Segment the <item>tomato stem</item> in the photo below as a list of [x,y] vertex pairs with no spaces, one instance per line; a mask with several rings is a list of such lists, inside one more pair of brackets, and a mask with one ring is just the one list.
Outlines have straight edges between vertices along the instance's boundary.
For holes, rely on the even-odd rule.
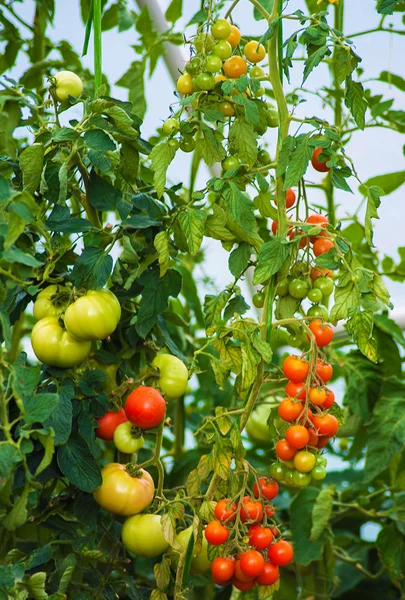
[[102,11],[101,0],[94,0],[93,5],[94,49],[94,60],[95,94],[96,98],[98,95],[98,91],[102,83],[102,38],[101,19]]

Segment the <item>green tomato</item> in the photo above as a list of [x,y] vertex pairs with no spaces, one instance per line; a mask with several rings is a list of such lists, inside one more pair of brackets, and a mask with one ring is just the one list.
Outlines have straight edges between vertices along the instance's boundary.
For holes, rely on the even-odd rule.
[[164,553],[169,548],[169,544],[164,537],[161,530],[161,516],[152,514],[138,514],[128,518],[123,525],[121,534],[123,543],[126,550],[139,557],[152,558],[156,557]]
[[176,152],[179,148],[180,146],[180,142],[176,139],[173,138],[168,141],[168,145]]
[[222,61],[220,57],[215,54],[211,54],[207,56],[205,63],[205,70],[209,72],[210,73],[217,73],[222,67]]
[[307,473],[313,469],[315,465],[316,461],[315,455],[310,452],[303,450],[297,452],[294,458],[294,465],[297,470],[302,473]]
[[343,438],[339,440],[339,444],[338,444],[340,452],[341,451],[347,451],[349,447],[349,443],[347,439],[348,438]]
[[290,282],[289,286],[288,291],[290,295],[294,298],[298,299],[302,299],[305,298],[308,292],[308,284],[304,281],[300,279],[294,279]]
[[201,33],[196,36],[193,41],[193,44],[199,54],[206,52],[206,54],[210,52],[215,44],[216,43],[214,39],[210,34],[206,33]]
[[158,354],[151,363],[153,367],[159,370],[159,380],[158,385],[161,392],[169,398],[178,398],[185,394],[188,383],[188,370],[184,363],[178,358],[169,354]]
[[301,346],[302,342],[302,341],[301,337],[293,334],[289,336],[289,338],[288,342],[290,346],[294,348],[298,348]]
[[314,281],[314,288],[320,290],[323,296],[330,296],[332,293],[334,289],[334,285],[332,279],[327,277],[320,277]]
[[252,412],[246,424],[246,433],[252,441],[268,444],[272,441],[267,423],[270,413],[272,407],[268,404],[263,403],[256,406]]
[[41,362],[51,366],[62,368],[69,368],[77,365],[87,358],[91,350],[91,342],[78,340],[60,326],[58,318],[53,316],[49,316],[38,321],[31,332],[31,342],[33,350],[36,356]]
[[253,303],[256,308],[262,308],[264,304],[265,298],[265,294],[261,291],[256,293],[255,293],[252,298]]
[[217,19],[213,24],[211,28],[211,33],[214,38],[220,40],[226,40],[230,35],[232,31],[230,23],[225,19]]
[[200,73],[195,79],[195,82],[199,90],[209,91],[215,87],[215,78],[211,73],[203,72],[204,73]]
[[191,138],[185,138],[181,141],[180,146],[180,147],[182,151],[187,153],[192,152],[195,148],[196,143],[195,142],[194,138],[190,137]]
[[64,319],[65,327],[70,334],[79,340],[91,341],[96,340],[103,340],[115,331],[121,316],[121,308],[117,298],[112,292],[106,289],[88,291],[86,295],[81,297],[67,308]]
[[295,470],[293,480],[295,485],[299,487],[304,487],[310,484],[311,480],[311,474],[302,472],[296,471]]
[[133,425],[128,421],[123,423],[122,423],[116,427],[113,438],[114,444],[118,451],[128,454],[132,454],[136,452],[144,446],[144,438],[140,435],[137,437],[133,435]]
[[260,78],[265,76],[265,71],[260,66],[256,65],[251,69],[249,74],[251,78]]
[[307,266],[304,262],[300,261],[296,261],[292,267],[291,272],[294,277],[298,277],[299,278],[303,276],[307,271],[308,270]]
[[67,306],[70,292],[66,287],[58,285],[50,285],[41,291],[36,298],[33,309],[34,319],[39,320],[48,316],[53,316],[58,317],[62,313],[63,313]]
[[66,70],[58,72],[54,77],[55,83],[55,95],[59,101],[64,101],[69,97],[78,98],[82,94],[83,88],[83,83],[80,77],[71,71]]
[[326,467],[318,465],[320,466],[315,466],[311,472],[312,479],[316,481],[320,481],[324,479],[325,478],[327,473],[325,468]]
[[326,468],[327,463],[327,459],[322,455],[318,455],[316,458],[316,466],[325,466]]
[[307,316],[316,317],[324,319],[326,322],[328,319],[328,312],[327,308],[323,305],[317,305],[309,308],[307,312]]
[[285,473],[284,474],[284,480],[287,485],[295,485],[294,482],[294,473],[296,472],[290,469],[286,469]]
[[275,106],[269,103],[267,103],[266,119],[267,123],[268,126],[274,128],[279,126],[279,117],[278,112]]
[[[204,535],[202,537],[202,546],[200,551],[197,555],[194,548],[193,557],[191,561],[190,574],[201,574],[207,571],[211,568],[211,562],[208,558],[208,543]],[[191,526],[180,532],[176,537],[176,541],[179,545],[182,553],[186,549],[193,531]],[[177,568],[179,557],[178,551],[175,551],[171,556],[171,563],[173,568]]]
[[173,132],[178,131],[180,128],[180,124],[177,118],[169,118],[164,121],[164,122],[162,126],[162,130],[165,135],[169,135]]
[[222,163],[222,167],[224,172],[226,172],[234,168],[239,167],[240,163],[239,159],[235,156],[229,156],[223,160]]
[[283,464],[275,462],[271,465],[269,470],[270,472],[270,476],[275,479],[279,481],[283,481],[285,474],[285,468]]
[[228,41],[224,40],[220,40],[222,41],[217,42],[213,48],[212,53],[222,60],[221,61],[225,60],[231,57],[232,53],[232,47]]
[[294,461],[292,460],[286,460],[285,462],[284,460],[282,464],[290,469],[294,469]]
[[323,297],[323,295],[320,289],[312,288],[308,293],[308,298],[311,302],[316,303],[318,303],[322,301]]
[[195,75],[199,73],[202,68],[203,62],[203,60],[201,56],[194,56],[196,57],[192,58],[186,66],[186,71],[192,75]]
[[263,96],[265,92],[265,88],[262,86],[261,86],[253,93],[254,97],[259,97]]
[[289,291],[289,283],[290,283],[288,279],[283,279],[282,281],[278,282],[276,288],[275,292],[277,296],[283,297],[288,295]]
[[269,163],[270,163],[271,159],[269,152],[266,150],[263,149],[259,151],[257,155],[257,160],[260,164],[265,165]]

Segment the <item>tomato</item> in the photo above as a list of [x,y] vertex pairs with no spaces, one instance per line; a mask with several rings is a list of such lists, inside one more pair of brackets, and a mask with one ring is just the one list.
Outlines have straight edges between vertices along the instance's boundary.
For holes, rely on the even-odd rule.
[[287,469],[286,468],[284,479],[285,484],[288,485],[293,486],[294,484],[294,480],[293,482],[295,470]]
[[194,139],[191,137],[187,138],[183,138],[180,144],[180,147],[182,151],[187,153],[192,152],[195,148],[196,144]]
[[189,73],[185,73],[180,76],[177,81],[177,90],[182,94],[186,94],[184,95],[191,94],[193,91],[193,84],[192,77]]
[[227,38],[225,39],[231,44],[232,48],[235,48],[239,44],[241,37],[241,33],[239,29],[239,28],[234,25],[231,25],[231,32]]
[[263,149],[258,152],[257,157],[258,162],[263,165],[268,164],[271,160],[271,158],[269,152],[266,150]]
[[106,510],[118,515],[131,516],[140,513],[148,507],[152,502],[155,490],[153,480],[149,473],[143,469],[135,471],[134,477],[129,473],[126,466],[119,463],[110,463],[101,470],[102,480],[102,484],[93,494],[94,498],[99,505]]
[[254,523],[262,520],[263,514],[263,507],[261,502],[256,500],[251,499],[249,496],[245,496],[242,501],[242,504],[240,508],[240,518],[242,522],[251,521]]
[[319,317],[320,319],[327,320],[329,315],[328,314],[328,309],[323,305],[315,305],[317,306],[313,306],[307,311],[307,315],[311,317]]
[[326,477],[327,473],[325,467],[318,465],[320,466],[315,466],[311,472],[311,477],[316,481],[320,481],[324,479]]
[[66,311],[64,319],[65,327],[70,334],[79,340],[91,341],[96,340],[102,340],[109,336],[116,328],[121,316],[121,307],[115,295],[109,290],[104,289],[102,290],[89,290],[86,295],[81,297],[69,306]]
[[304,473],[296,470],[293,474],[293,485],[297,486],[298,487],[304,487],[310,484],[311,480],[311,474],[309,473]]
[[[283,464],[279,463],[272,463],[269,470],[271,477],[272,477],[277,480],[280,481],[284,478],[285,468]],[[265,511],[266,513],[267,515],[267,511]]]
[[279,404],[278,409],[278,413],[281,419],[288,422],[292,422],[296,421],[299,417],[303,410],[303,406],[301,402],[295,402],[290,398],[286,398]]
[[[226,40],[222,40],[218,42],[217,42],[214,47],[213,46],[212,52],[215,56],[221,60],[221,64],[219,68],[223,67],[222,66],[222,61],[227,59],[231,57],[232,55],[232,46]],[[220,69],[216,69],[217,72]],[[216,71],[212,71],[210,72],[214,72]]]
[[[320,436],[318,441],[317,448],[320,449],[324,448],[329,442],[331,438],[330,437],[325,435],[326,436]],[[331,437],[333,437],[332,435]]]
[[240,160],[235,156],[229,156],[223,160],[221,164],[224,172],[227,172],[232,169],[236,168],[241,165],[240,164]]
[[218,106],[219,110],[224,116],[229,117],[234,115],[235,111],[233,106],[230,102],[226,101],[222,101],[224,102],[220,102]]
[[260,62],[264,59],[266,55],[266,51],[264,46],[256,41],[252,40],[247,42],[244,48],[244,53],[246,57],[249,62],[256,63]]
[[318,277],[314,283],[314,288],[321,292],[323,296],[330,296],[334,290],[334,286],[333,282],[330,278],[324,277]]
[[230,23],[225,19],[217,19],[211,27],[211,33],[214,38],[220,40],[224,40],[230,36],[232,32],[232,28]]
[[318,415],[314,415],[313,422],[314,426],[320,436],[324,436],[333,437],[338,430],[339,426],[338,422],[335,416],[330,414],[326,414],[322,416]]
[[232,56],[225,61],[223,68],[225,75],[230,78],[238,78],[242,75],[247,74],[247,64],[245,60],[240,56]]
[[321,466],[326,467],[327,465],[327,459],[322,455],[318,455],[316,458],[316,466]]
[[298,382],[289,381],[286,386],[286,393],[289,397],[300,400],[306,400],[306,385],[304,381]]
[[325,160],[321,160],[318,158],[320,154],[324,151],[322,148],[316,148],[313,152],[311,161],[313,168],[319,172],[327,172],[331,169],[326,165],[326,162],[330,159],[328,158]]
[[187,72],[191,74],[192,75],[196,75],[201,70],[203,63],[203,58],[199,55],[195,56],[187,63],[185,68]]
[[245,574],[242,570],[240,566],[240,559],[239,559],[235,561],[235,568],[234,575],[236,579],[240,582],[245,583],[253,581],[254,577]]
[[229,537],[229,530],[223,525],[218,521],[211,521],[206,527],[204,533],[208,543],[215,545],[220,545],[226,542]]
[[[193,557],[191,561],[190,574],[202,574],[211,568],[211,562],[208,558],[208,544],[204,534],[202,537],[202,543],[200,552],[196,555],[196,549],[193,550]],[[193,533],[193,528],[191,526],[180,532],[176,537],[176,542],[180,547],[182,552],[186,550],[191,536]],[[177,553],[171,556],[172,566],[177,567],[178,559],[178,555]]]
[[323,295],[320,289],[318,289],[314,288],[314,289],[309,290],[308,294],[308,298],[311,302],[318,303],[322,301],[323,297]]
[[226,581],[230,580],[233,576],[235,571],[235,563],[234,559],[221,557],[216,557],[211,566],[211,571],[214,578],[220,581]]
[[267,125],[272,128],[278,127],[279,125],[279,117],[278,110],[274,105],[270,103],[265,103],[267,104],[266,119]]
[[184,363],[177,357],[169,354],[162,353],[157,355],[152,362],[152,367],[159,369],[159,375],[160,375],[158,384],[160,391],[169,398],[177,398],[183,395],[187,389],[188,379],[188,370]]
[[194,37],[193,44],[199,54],[204,53],[208,53],[216,43],[212,35],[206,33],[201,33]]
[[138,514],[128,518],[123,525],[121,534],[123,543],[126,550],[139,557],[152,558],[156,557],[164,553],[169,548],[169,544],[164,537],[161,530],[161,516],[152,514]]
[[222,67],[222,61],[220,57],[214,53],[207,56],[205,64],[205,70],[209,72],[210,73],[217,73]]
[[335,401],[335,397],[334,393],[331,389],[327,388],[326,389],[326,398],[322,405],[323,409],[328,410],[333,405]]
[[[272,518],[274,516],[275,512],[273,505],[265,505],[264,510],[264,512],[268,518]],[[274,528],[270,528],[274,536],[273,529],[274,531]]]
[[325,383],[327,383],[331,378],[333,374],[333,368],[331,364],[323,362],[322,360],[318,358],[317,360],[316,367],[316,373],[319,378]]
[[319,406],[323,404],[326,399],[327,395],[325,390],[321,388],[311,388],[309,392],[309,398],[312,404]]
[[34,319],[39,320],[48,316],[59,317],[61,313],[63,313],[68,303],[70,291],[66,287],[58,285],[51,285],[40,291],[34,303],[33,311]]
[[258,576],[261,572],[263,568],[264,564],[264,560],[263,555],[256,550],[249,550],[242,555],[240,559],[240,568],[246,575],[254,577]]
[[307,376],[309,371],[309,363],[295,356],[291,355],[284,360],[282,369],[285,375],[289,380],[295,383],[299,383],[303,381]]
[[204,72],[197,75],[193,82],[198,90],[208,91],[214,88],[216,83],[215,78],[213,74],[206,72]]
[[253,66],[255,67],[252,67],[249,73],[249,76],[254,79],[258,79],[264,77],[265,77],[265,72],[262,68],[257,65]]
[[279,234],[278,233],[278,223],[277,221],[273,221],[271,226],[272,232],[275,235]]
[[136,452],[144,446],[144,438],[139,435],[137,436],[133,435],[133,428],[132,424],[128,421],[120,424],[115,429],[113,438],[114,444],[118,451],[129,454],[132,454]]
[[255,496],[258,497],[261,495],[268,500],[274,499],[277,495],[279,491],[279,487],[276,481],[265,477],[259,477],[260,491],[257,480],[255,483],[253,489]]
[[310,276],[313,281],[315,281],[319,278],[322,277],[327,277],[332,278],[333,274],[331,270],[321,267],[316,266],[311,269]]
[[98,426],[95,431],[96,436],[102,439],[111,441],[113,439],[116,428],[121,424],[127,422],[127,418],[124,409],[120,408],[117,412],[111,411],[106,412],[102,417],[97,419],[98,423]]
[[272,441],[267,423],[270,414],[271,408],[270,404],[262,403],[255,407],[250,416],[246,425],[246,432],[250,439],[254,441],[268,443]]
[[78,340],[67,331],[60,326],[57,316],[48,316],[38,321],[32,330],[31,335],[31,343],[34,352],[39,361],[48,365],[61,368],[69,368],[77,365],[87,358],[91,350],[91,342]]
[[264,304],[265,296],[266,295],[262,292],[258,292],[254,294],[252,298],[253,303],[256,308],[262,308]]
[[335,247],[332,241],[328,239],[324,238],[319,238],[314,242],[313,247],[313,251],[315,256],[317,257],[327,252],[331,249]]
[[292,297],[297,299],[301,299],[305,298],[308,292],[308,284],[304,281],[300,279],[294,279],[290,282],[289,287],[289,293]]
[[315,341],[318,347],[323,347],[329,344],[332,340],[334,336],[334,332],[331,326],[323,323],[320,319],[315,319],[309,323],[309,328],[315,338]]
[[292,188],[288,188],[286,192],[286,208],[288,209],[293,207],[295,203],[296,199],[296,195],[293,189]]
[[271,544],[273,539],[273,535],[270,529],[263,527],[259,525],[255,525],[249,528],[248,533],[250,544],[255,548],[259,550],[263,550]]
[[307,445],[313,447],[317,447],[317,446],[319,439],[318,435],[314,429],[310,428],[308,430],[309,436],[309,440]]
[[277,566],[269,562],[265,562],[265,563],[261,572],[255,581],[260,585],[267,586],[273,585],[277,581],[279,577],[279,570]]
[[215,81],[216,83],[224,81],[228,80],[227,79],[223,74],[216,74],[215,77]]
[[294,465],[297,470],[302,473],[307,473],[312,470],[315,465],[316,459],[315,455],[310,452],[300,450],[295,456],[294,459]]
[[65,101],[68,97],[79,98],[82,93],[83,89],[83,83],[80,77],[73,72],[68,70],[64,70],[59,72],[54,76],[55,84],[55,95],[59,101]]
[[168,141],[168,145],[176,152],[179,148],[180,147],[180,143],[177,139],[173,138]]
[[[327,217],[318,213],[315,213],[311,215],[306,219],[306,222],[314,225],[315,226],[325,228],[329,222]],[[321,267],[316,267],[319,268]]]
[[177,118],[169,118],[164,121],[164,122],[162,126],[162,131],[165,135],[169,135],[174,132],[178,131],[180,128],[180,124]]
[[308,444],[309,438],[308,430],[304,426],[300,425],[293,425],[288,428],[285,435],[285,438],[290,447],[296,449],[300,449],[304,447]]
[[244,582],[240,581],[235,577],[232,579],[232,583],[235,588],[241,591],[248,591],[252,589],[255,585],[255,583],[253,579],[253,577],[251,581]]
[[237,509],[236,504],[228,499],[222,499],[217,503],[215,508],[214,513],[217,519],[224,522],[233,522],[236,518],[236,513]]
[[290,446],[286,440],[284,439],[283,439],[276,443],[276,456],[282,460],[292,460],[296,453],[296,449]]
[[166,404],[162,396],[155,388],[144,386],[140,386],[131,392],[126,400],[124,408],[128,419],[134,426],[140,429],[151,429],[160,425],[165,416]]
[[280,540],[271,546],[268,551],[269,560],[276,566],[284,566],[288,564],[292,561],[294,555],[292,547],[290,543],[284,540]]
[[275,290],[276,295],[283,297],[287,295],[288,295],[289,283],[289,279],[285,279],[277,283],[276,292]]

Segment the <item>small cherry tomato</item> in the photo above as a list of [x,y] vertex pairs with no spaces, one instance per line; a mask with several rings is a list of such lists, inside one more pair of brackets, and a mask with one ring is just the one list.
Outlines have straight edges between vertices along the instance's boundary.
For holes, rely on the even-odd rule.
[[322,294],[324,296],[330,296],[334,290],[334,286],[333,282],[330,278],[321,276],[323,277],[321,277],[317,278],[314,283],[314,289],[315,289],[319,290]]
[[280,281],[277,284],[275,292],[277,296],[283,297],[288,295],[289,284],[289,280],[288,279],[284,279]]
[[318,455],[316,458],[316,466],[321,466],[326,467],[327,465],[327,459],[322,455]]
[[223,67],[224,72],[227,77],[234,79],[238,78],[242,75],[247,74],[247,64],[245,60],[240,56],[235,55],[227,59],[224,64]]
[[205,70],[209,72],[210,73],[217,73],[222,67],[222,61],[220,57],[214,53],[207,56],[205,64]]
[[166,404],[160,393],[154,388],[146,386],[140,386],[131,392],[126,400],[124,408],[127,418],[134,426],[140,429],[151,429],[160,425],[164,418],[166,408]]
[[264,165],[268,164],[271,160],[271,159],[270,155],[268,151],[264,149],[263,149],[259,151],[257,155],[257,160],[260,164]]
[[320,289],[312,288],[314,289],[309,290],[308,294],[307,295],[309,300],[314,303],[318,303],[322,301],[323,297],[323,295]]
[[295,448],[291,447],[285,439],[284,439],[277,442],[276,447],[276,454],[279,459],[284,460],[289,460],[293,459],[297,451]]
[[256,308],[262,308],[264,304],[265,296],[266,295],[262,292],[258,292],[253,295],[252,300],[253,303]]
[[335,397],[334,393],[331,389],[327,388],[326,389],[326,398],[322,405],[323,409],[328,410],[333,405],[335,401]]
[[299,299],[303,299],[306,297],[309,290],[308,285],[304,280],[299,279],[295,278],[290,282],[289,287],[289,294],[294,298]]
[[221,164],[224,172],[227,172],[232,169],[236,168],[240,166],[240,162],[238,158],[235,156],[229,156],[223,160]]
[[118,451],[129,454],[132,454],[136,452],[144,446],[144,438],[140,435],[133,435],[133,428],[132,424],[128,421],[120,424],[115,429],[113,438],[114,444]]
[[310,452],[301,450],[295,455],[294,460],[294,465],[297,470],[302,473],[308,473],[313,469],[315,465],[316,459],[315,455]]
[[276,481],[265,477],[259,478],[260,490],[257,480],[255,483],[253,488],[254,494],[258,499],[261,495],[268,500],[274,499],[277,495],[279,491],[279,487]]
[[261,501],[251,499],[249,496],[245,496],[242,501],[240,509],[240,518],[243,523],[247,521],[255,523],[261,521],[263,516],[263,507]]
[[247,575],[251,576],[256,577],[260,574],[264,566],[264,560],[263,555],[256,550],[249,550],[242,555],[240,559],[240,567],[243,572]]
[[309,398],[312,404],[319,406],[323,404],[327,397],[326,392],[323,388],[310,388],[309,394]]
[[214,560],[211,566],[211,571],[214,578],[220,581],[226,581],[230,580],[233,576],[235,571],[235,562],[232,558],[218,557],[214,559]]
[[[232,46],[225,40],[219,40],[215,45],[212,50],[212,53],[221,60],[221,65],[220,69],[222,66],[222,61],[227,59],[231,57],[232,53]],[[210,72],[214,72],[216,71],[212,71]],[[218,68],[217,71],[219,70]]]
[[256,585],[252,577],[252,581],[243,582],[238,580],[235,576],[232,580],[232,583],[235,588],[241,591],[249,591]]
[[196,144],[194,139],[191,137],[186,137],[188,138],[183,138],[180,144],[180,147],[182,151],[187,153],[192,152],[195,148]]
[[232,48],[233,48],[237,47],[240,41],[241,37],[241,33],[239,29],[239,28],[234,25],[231,25],[231,32],[229,36],[225,39],[231,44]]
[[216,84],[215,78],[212,74],[207,72],[203,72],[203,73],[198,74],[193,82],[193,85],[195,81],[195,83],[196,87],[200,90],[208,91],[213,89],[215,86],[215,82]]
[[327,472],[325,468],[325,467],[318,465],[320,466],[315,466],[311,472],[311,476],[315,481],[319,481],[323,480],[326,476]]
[[270,586],[274,584],[278,580],[279,576],[279,571],[278,566],[266,561],[261,572],[255,579],[256,583],[263,586]]
[[284,360],[282,369],[286,377],[291,381],[298,383],[302,381],[307,377],[309,370],[309,363],[295,356],[291,355]]
[[310,484],[311,480],[311,474],[309,473],[304,473],[297,470],[296,469],[293,473],[293,485],[297,486],[298,487],[304,487]]
[[330,414],[326,414],[322,416],[316,414],[313,418],[313,424],[315,428],[318,432],[318,435],[323,436],[333,437],[338,430],[339,426],[338,422],[335,416]]
[[230,102],[226,101],[224,101],[219,103],[218,107],[220,112],[226,117],[230,117],[234,115],[235,114],[235,110],[233,106]]
[[240,559],[239,559],[235,561],[235,572],[234,574],[236,579],[240,582],[245,583],[253,581],[254,577],[245,574],[242,570],[240,566]]
[[176,86],[178,91],[182,94],[186,94],[185,95],[189,94],[193,92],[193,85],[192,76],[188,73],[184,73],[186,74],[183,74],[178,78]]
[[321,359],[317,359],[316,368],[316,373],[319,378],[325,383],[327,383],[331,378],[333,374],[333,368],[331,364],[321,361]]
[[255,548],[259,550],[263,550],[267,548],[271,544],[273,539],[273,535],[270,529],[263,527],[259,525],[255,525],[249,528],[248,533],[250,544]]
[[[272,518],[274,516],[275,512],[273,505],[269,504],[271,505],[266,505],[264,508],[264,512],[268,518]],[[274,536],[274,534],[273,529],[275,528],[270,528]]]
[[296,421],[299,417],[303,410],[303,406],[301,402],[295,402],[290,398],[286,398],[279,404],[278,409],[278,413],[281,419],[288,422],[292,422]]
[[280,540],[271,546],[268,551],[269,561],[270,559],[271,563],[277,566],[284,566],[288,564],[292,561],[294,553],[293,554],[293,549],[290,543],[284,540]]
[[211,34],[204,32],[206,33],[201,33],[196,36],[193,40],[193,44],[195,48],[199,54],[205,54],[209,53],[214,45],[215,45],[216,41]]
[[236,514],[237,508],[235,503],[227,499],[221,499],[216,505],[214,512],[217,519],[223,522],[230,522],[236,520]]
[[179,131],[180,127],[180,124],[177,118],[169,118],[164,121],[164,122],[162,126],[162,131],[165,135],[169,135],[173,132]]
[[229,537],[229,530],[223,525],[218,521],[211,521],[206,527],[204,532],[207,542],[213,545],[220,545],[226,542]]
[[[285,468],[283,464],[279,463],[275,462],[277,463],[272,463],[269,470],[271,477],[279,481],[282,481],[285,472]],[[265,510],[265,511],[267,515],[267,511]]]
[[293,425],[288,428],[285,435],[286,436],[286,440],[290,447],[298,450],[304,447],[308,444],[309,438],[308,430],[304,426],[300,425]]
[[111,411],[106,412],[101,418],[97,418],[98,426],[95,431],[96,436],[101,439],[110,441],[113,440],[115,429],[121,424],[126,422],[127,418],[124,409],[120,408],[117,412]]
[[297,382],[289,381],[286,386],[286,395],[294,399],[303,400],[307,399],[306,398],[306,385],[304,381]]
[[311,428],[308,429],[309,436],[309,440],[307,445],[311,447],[317,447],[319,439],[319,437],[315,430]]
[[307,316],[313,317],[317,317],[324,320],[324,321],[328,320],[328,309],[323,305],[316,305],[311,307],[310,307],[307,312]]
[[292,188],[288,188],[286,192],[286,208],[288,209],[293,207],[295,203],[296,199],[296,195],[293,189]]
[[187,63],[186,67],[186,71],[192,75],[196,75],[201,70],[203,62],[203,60],[201,56],[195,56]]
[[256,64],[256,63],[260,62],[264,59],[266,55],[266,51],[264,46],[256,41],[252,40],[247,42],[244,48],[244,53],[248,61]]
[[230,23],[225,19],[217,19],[211,27],[211,35],[216,39],[220,40],[224,40],[230,36],[232,32],[232,28]]
[[317,448],[320,449],[324,448],[329,442],[331,438],[329,436],[325,435],[324,436],[320,436],[318,441]]
[[313,251],[315,256],[317,257],[323,254],[328,252],[330,249],[334,248],[334,245],[332,241],[326,238],[319,238],[314,242],[313,247]]
[[327,172],[331,169],[326,165],[326,162],[330,159],[328,158],[321,160],[319,159],[319,155],[324,152],[324,148],[316,148],[313,152],[312,156],[311,161],[313,168],[319,172]]
[[316,319],[311,321],[308,327],[314,336],[317,347],[323,347],[329,344],[332,340],[334,336],[334,332],[331,326],[323,323],[320,319]]

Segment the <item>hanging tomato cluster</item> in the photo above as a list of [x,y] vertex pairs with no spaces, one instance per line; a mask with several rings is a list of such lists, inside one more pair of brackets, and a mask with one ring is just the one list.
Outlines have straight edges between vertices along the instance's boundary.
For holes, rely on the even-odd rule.
[[293,549],[290,543],[280,538],[279,531],[273,522],[269,523],[275,512],[271,501],[277,496],[279,489],[277,482],[261,476],[255,483],[253,487],[253,496],[244,496],[239,505],[228,499],[222,499],[215,506],[215,520],[207,524],[204,534],[208,543],[213,546],[221,546],[221,556],[217,556],[212,563],[211,569],[213,581],[219,586],[225,586],[231,584],[239,590],[244,591],[252,589],[255,585],[264,586],[270,586],[276,583],[279,578],[279,566],[286,566],[293,558]]

